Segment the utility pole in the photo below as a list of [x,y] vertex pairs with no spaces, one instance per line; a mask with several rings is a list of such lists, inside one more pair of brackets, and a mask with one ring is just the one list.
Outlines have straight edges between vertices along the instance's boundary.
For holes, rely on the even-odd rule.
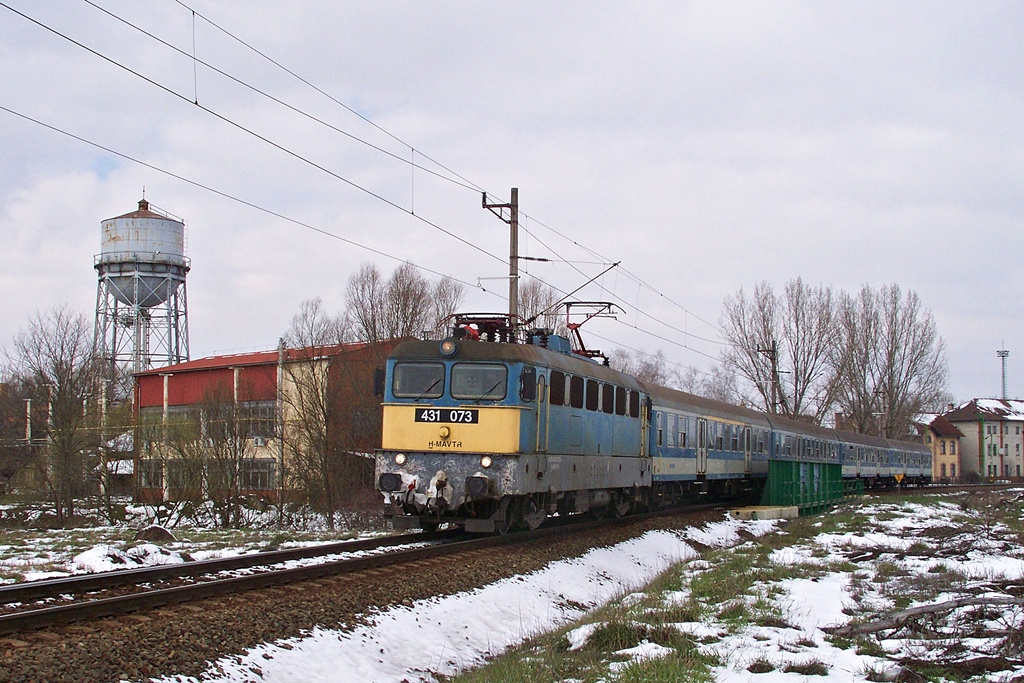
[[[519,258],[518,251],[518,188],[512,187],[511,192],[511,199],[509,203],[488,203],[486,191],[482,197],[482,207],[490,210],[503,221],[510,225],[509,285],[509,309],[510,325],[515,329],[519,322],[518,307],[518,262]],[[504,209],[508,209],[508,217],[506,217]]]
[[1007,400],[1007,358],[1009,354],[1008,350],[1003,349],[997,351],[997,356],[1002,360],[1002,399]]
[[773,340],[770,348],[757,348],[758,352],[768,356],[771,364],[771,414],[778,414],[778,407],[781,400],[784,413],[788,413],[788,406],[785,397],[780,388],[780,382],[778,366],[778,358],[777,341]]

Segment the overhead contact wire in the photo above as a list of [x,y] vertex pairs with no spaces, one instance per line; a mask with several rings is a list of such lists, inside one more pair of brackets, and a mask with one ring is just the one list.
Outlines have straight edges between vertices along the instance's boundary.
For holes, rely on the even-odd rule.
[[483,191],[483,188],[411,145],[362,114],[266,54],[202,14],[197,12],[181,0],[174,0],[178,4],[194,13],[209,24],[229,37],[252,51],[290,75],[383,133],[411,150],[416,151],[423,157],[467,184],[477,191]]
[[1,6],[107,62],[196,107],[216,118],[256,138],[294,158],[315,168],[377,199],[382,202],[407,214],[481,253],[504,264],[505,260],[495,255],[433,222],[421,216],[414,214],[395,202],[344,177],[236,122],[201,104],[196,103],[172,89],[85,45],[47,25],[13,8],[4,2],[0,2]]
[[499,295],[475,284],[460,279],[352,240],[236,196],[113,149],[1,105],[0,110],[80,142],[208,192],[317,233],[400,263],[409,263],[420,270],[441,277],[447,278],[474,289],[479,289],[495,296]]

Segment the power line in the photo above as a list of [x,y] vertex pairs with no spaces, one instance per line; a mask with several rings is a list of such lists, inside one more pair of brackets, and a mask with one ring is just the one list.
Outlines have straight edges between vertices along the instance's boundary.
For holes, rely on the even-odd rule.
[[[482,188],[465,177],[418,150],[398,137],[331,95],[325,91],[274,59],[202,14],[198,13],[191,7],[180,0],[174,1],[205,21],[215,28],[284,71],[364,121],[410,149],[414,155],[418,151],[422,156],[469,184],[455,183],[462,187],[482,190]],[[721,333],[720,328],[697,315],[655,288],[628,270],[623,268],[623,272],[631,279],[659,296],[678,308]],[[683,334],[709,343],[726,345],[722,342],[706,338],[686,331],[670,325],[662,320],[648,314],[637,307],[636,310],[652,320]],[[565,239],[594,256],[601,259],[601,263],[606,264],[612,261],[575,241],[541,221],[532,219],[550,231]],[[533,237],[553,254],[560,256],[559,252],[546,243],[526,228],[524,219],[522,229],[529,235]],[[349,133],[339,130],[328,124],[324,124],[341,133],[353,137]],[[404,161],[409,162],[384,150],[379,151]],[[573,263],[567,259],[562,258],[561,261],[571,265]],[[574,269],[582,276],[587,277],[580,269]],[[315,120],[320,120],[302,112],[298,112]],[[233,76],[223,74],[227,77],[237,81]],[[413,168],[423,168],[412,163]],[[380,149],[369,143],[365,143],[376,149]],[[94,3],[90,0],[84,0],[90,4]],[[225,73],[217,69],[213,69],[220,73]],[[529,218],[524,212],[523,218]],[[272,99],[277,100],[271,96],[266,95]],[[440,177],[451,180],[445,176]],[[286,104],[291,109],[298,111]],[[207,66],[206,62],[200,62]]]
[[[228,73],[206,61],[195,56],[166,41],[141,27],[89,0],[82,0],[87,4],[183,56],[192,60],[194,64],[200,64],[225,78],[286,108],[291,111],[364,145],[393,159],[452,183],[465,189],[477,191],[475,186],[457,180],[415,163],[338,127],[278,98],[259,88]],[[192,103],[198,105],[198,97]]]
[[204,15],[198,12],[180,0],[174,0],[179,4],[221,32],[314,90],[412,151],[417,152],[428,160],[466,183],[478,192],[483,192],[483,188],[414,147],[362,114],[336,98],[290,69],[240,38]]
[[[207,107],[189,99],[183,95],[164,85],[99,52],[64,34],[21,12],[0,1],[1,6],[29,21],[75,45],[80,48],[137,77],[178,98],[188,102],[199,108],[210,115],[236,128],[291,156],[355,188],[360,190],[389,205],[413,216],[422,222],[428,225],[466,245],[504,264],[504,259],[484,249],[461,237],[433,222],[408,210],[394,202],[366,188],[295,152],[254,131]],[[60,129],[41,122],[6,108],[2,108],[6,111],[34,122],[70,136],[121,157],[146,166],[163,173],[166,173],[183,181],[203,188],[207,190],[250,206],[257,209],[307,228],[327,235],[389,258],[397,260],[402,260],[389,254],[365,246],[355,242],[327,232],[313,226],[306,224],[265,208],[237,198],[209,187],[188,179],[163,170],[136,159],[124,154],[114,151],[92,142],[65,132]],[[659,319],[647,313],[638,307],[632,307],[627,304],[623,303],[624,306],[633,308],[639,313],[652,320],[668,327],[686,336],[691,337],[712,343],[720,343],[690,333],[670,325]],[[151,34],[128,22],[87,0],[87,3],[99,10],[140,31],[146,35],[166,46],[171,48],[188,57],[189,55]],[[201,62],[206,66],[232,80],[251,88],[255,91],[281,104],[298,113],[309,116],[303,112],[253,87],[206,63],[207,62]],[[696,350],[689,346],[661,336],[635,326],[631,326],[635,329],[655,337],[672,343],[710,358],[712,357]],[[582,245],[540,221],[536,221],[546,228],[565,239],[569,240],[578,247],[600,258],[603,258],[596,252]],[[323,124],[336,131],[353,138],[354,139],[359,139],[329,124]],[[548,249],[553,253],[557,254],[558,252],[534,235],[535,239]],[[571,266],[582,275],[586,276],[580,269],[575,267],[572,262],[567,259],[560,259]],[[658,292],[635,276],[630,274],[632,278],[641,284],[656,292]],[[393,157],[392,154],[375,146],[371,145],[370,146]],[[466,285],[473,286],[472,284],[456,278],[451,278]],[[543,283],[547,284],[544,280],[533,275],[529,276]],[[439,274],[432,270],[417,266],[428,272]],[[688,313],[692,314],[679,304],[675,304]],[[339,101],[338,104],[348,109],[350,109]],[[309,117],[315,120],[324,123],[315,117]],[[259,51],[245,44],[258,53]],[[621,302],[622,298],[615,295]],[[430,157],[420,154],[424,157],[430,159]],[[456,183],[462,187],[468,186]],[[699,316],[694,316],[705,322]],[[222,27],[217,26],[220,31]],[[305,82],[301,77],[296,76]],[[370,121],[359,115],[365,120]],[[204,16],[203,19],[208,21]],[[211,22],[211,25],[216,25]],[[375,127],[380,128],[374,124]]]
[[445,277],[464,285],[498,296],[498,293],[491,292],[480,286],[417,264],[413,262],[333,233],[228,193],[118,151],[9,108],[0,104],[0,110],[8,113],[80,142],[180,181],[187,184],[322,235],[401,263],[408,263],[421,270],[441,277]]
[[[215,72],[279,104],[296,113],[363,144],[390,157],[411,165],[467,189],[476,189],[480,187],[475,184],[458,183],[450,178],[409,161],[301,110],[253,86],[202,60],[197,60],[194,53],[191,55],[136,25],[103,8],[91,0],[83,0],[88,4],[184,56],[189,57]],[[294,72],[210,19],[198,13],[180,0],[174,0],[180,5],[201,18],[215,28],[313,89],[410,149],[415,157],[416,149],[396,136]],[[625,308],[632,308],[645,317],[683,335],[713,344],[726,345],[722,342],[706,338],[671,325],[662,319],[649,314],[641,308],[629,306],[622,298],[615,295],[621,305]],[[719,328],[693,313],[647,283],[624,267],[623,272],[631,279],[702,322],[719,331]],[[570,238],[539,220],[533,219],[542,226],[564,239],[572,241],[573,244],[608,263],[608,259]],[[560,253],[542,240],[525,226],[524,220],[523,230],[553,254],[560,257],[560,261],[570,265],[575,263],[561,257]],[[472,182],[421,152],[421,155],[468,183]],[[405,211],[404,209],[378,195],[360,187],[379,199]],[[468,245],[468,242],[435,225],[434,226]],[[574,267],[574,270],[582,276],[588,277],[583,271]],[[271,142],[266,141],[284,151],[289,151]],[[408,210],[410,214],[415,215],[414,211]],[[220,116],[211,111],[216,116]]]
[[315,168],[407,214],[479,252],[504,264],[504,259],[482,248],[429,220],[406,209],[398,204],[311,160],[203,105],[192,101],[178,92],[83,44],[47,25],[13,8],[5,3],[0,2],[1,6],[84,50],[178,98],[193,105],[219,120],[256,138],[294,158]]

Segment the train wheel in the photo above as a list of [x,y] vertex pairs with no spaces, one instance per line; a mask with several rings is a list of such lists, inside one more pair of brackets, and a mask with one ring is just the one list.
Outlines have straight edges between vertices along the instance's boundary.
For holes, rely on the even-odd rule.
[[422,520],[421,518],[420,524],[422,531],[427,532],[432,532],[436,531],[439,527],[439,522],[436,520]]

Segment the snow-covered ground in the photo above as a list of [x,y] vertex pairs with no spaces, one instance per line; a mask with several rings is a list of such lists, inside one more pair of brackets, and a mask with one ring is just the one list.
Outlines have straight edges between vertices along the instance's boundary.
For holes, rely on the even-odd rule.
[[[433,674],[450,675],[477,665],[534,635],[571,623],[588,611],[643,586],[674,564],[691,560],[699,555],[686,541],[723,547],[738,542],[740,529],[759,536],[775,528],[776,522],[726,520],[703,528],[678,532],[653,532],[609,548],[596,549],[579,558],[553,563],[539,572],[504,580],[477,590],[391,609],[371,617],[372,625],[346,632],[321,628],[307,637],[258,647],[248,653],[216,662],[200,680],[305,682],[320,681],[434,681]],[[196,680],[180,676],[163,680],[179,682]],[[647,656],[643,648],[636,656]]]
[[[567,627],[596,608],[616,599],[625,605],[651,599],[643,587],[676,563],[684,563],[683,571],[695,573],[709,569],[688,541],[707,546],[742,546],[741,530],[758,537],[773,531],[785,533],[785,522],[740,522],[727,519],[698,530],[653,532],[610,548],[596,549],[579,558],[554,563],[542,570],[465,593],[422,601],[408,607],[398,607],[370,616],[367,625],[348,631],[321,628],[305,637],[265,645],[211,664],[201,681],[303,681],[433,681],[472,668],[540,633]],[[850,569],[849,555],[870,548],[880,561],[899,566],[899,572],[927,574],[942,571],[963,581],[962,589],[982,595],[993,590],[991,581],[1024,577],[1024,552],[1014,534],[993,527],[987,538],[975,537],[965,556],[928,557],[928,551],[943,551],[943,542],[930,541],[926,529],[961,525],[964,512],[955,504],[899,505],[876,503],[864,507],[864,531],[819,532],[812,540],[772,551],[772,564],[810,568],[843,567],[847,569],[808,572],[808,578],[787,578],[763,592],[782,608],[784,625],[731,627],[711,619],[672,625],[689,634],[718,662],[712,672],[716,681],[772,683],[807,681],[808,676],[791,668],[818,663],[826,670],[809,680],[834,681],[892,680],[899,674],[894,659],[924,655],[929,644],[909,639],[880,641],[885,652],[867,653],[829,637],[829,629],[851,621],[846,611],[891,607],[895,597],[886,593],[885,586],[863,580],[872,573],[861,563]],[[645,640],[618,652],[608,668],[610,682],[630,663],[666,656],[672,649]],[[570,649],[582,647],[598,625],[591,623],[572,628],[567,635]],[[1020,627],[1020,616],[1011,608],[1004,614],[988,616],[1003,626]],[[686,590],[656,597],[667,603],[687,600]],[[966,646],[982,654],[996,642],[967,642]],[[752,673],[752,664],[767,664],[765,673]],[[1013,670],[986,680],[1010,680]],[[174,677],[163,680],[179,683],[198,679]],[[921,553],[901,555],[915,546]]]

